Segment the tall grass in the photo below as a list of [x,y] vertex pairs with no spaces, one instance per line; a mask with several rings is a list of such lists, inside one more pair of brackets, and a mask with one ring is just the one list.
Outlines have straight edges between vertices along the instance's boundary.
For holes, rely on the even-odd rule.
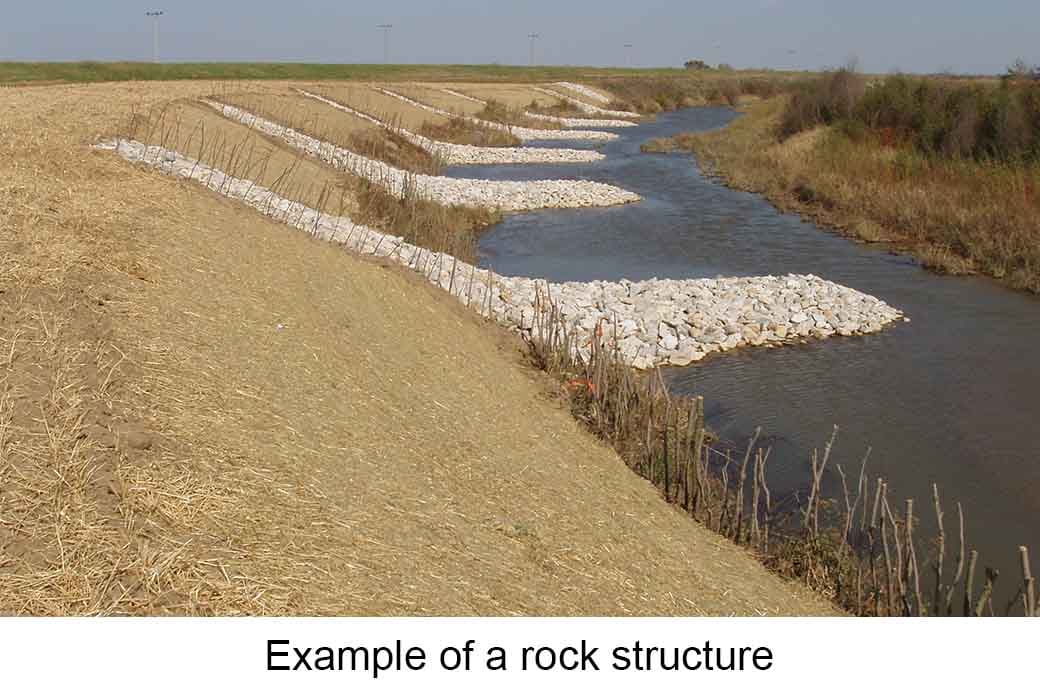
[[589,114],[583,111],[571,103],[561,98],[556,98],[552,104],[548,105],[541,104],[537,101],[533,101],[524,109],[528,112],[551,116],[567,118],[589,118]]
[[476,118],[487,121],[507,125],[524,127],[543,130],[561,129],[560,125],[554,122],[531,118],[525,114],[526,108],[512,108],[500,101],[493,99],[489,99],[482,110],[475,114]]
[[425,122],[419,130],[419,134],[436,141],[485,147],[517,147],[522,144],[519,138],[506,131],[483,126],[460,115],[451,117],[444,123]]
[[790,82],[791,77],[781,73],[770,74],[714,73],[708,74],[663,76],[652,79],[644,79],[633,77],[621,77],[593,80],[592,83],[615,95],[618,99],[606,108],[617,110],[634,110],[646,113],[654,113],[688,107],[707,105],[725,105],[736,106],[742,96],[752,96],[766,98],[776,95]]
[[800,83],[791,95],[780,124],[780,136],[787,137],[820,125],[839,125],[852,137],[877,136],[889,145],[905,144],[926,155],[951,158],[967,157],[986,162],[1028,162],[1040,159],[1040,82],[1023,80],[1004,80],[997,84],[976,82],[966,84],[957,81],[893,75],[868,86],[864,77],[847,68],[828,75]]
[[[501,220],[499,211],[457,205],[445,206],[420,196],[414,185],[406,185],[401,196],[392,195],[387,186],[330,168],[295,151],[288,150],[283,142],[241,126],[246,132],[240,137],[208,132],[201,123],[187,123],[171,115],[171,103],[145,113],[132,113],[122,137],[175,150],[188,148],[193,142],[198,152],[198,161],[218,169],[235,178],[267,182],[266,186],[279,196],[303,203],[326,214],[350,218],[355,222],[401,237],[407,242],[438,252],[446,252],[466,262],[476,262],[477,242],[482,231]],[[271,164],[273,151],[289,152],[291,163],[276,170]],[[300,164],[312,160],[325,174],[320,180],[304,171]]]
[[[781,97],[755,105],[747,114],[722,131],[687,135],[668,144],[695,152],[702,167],[738,188],[762,193],[781,208],[798,211],[842,232],[869,242],[883,242],[914,255],[928,268],[947,273],[981,273],[998,279],[1012,287],[1040,293],[1040,203],[1036,193],[1040,186],[1040,162],[1026,157],[1024,151],[1011,158],[962,156],[931,151],[916,144],[913,139],[882,128],[850,126],[851,119],[817,119],[815,115],[848,112],[847,94],[856,94],[855,82],[837,88],[834,80],[824,89],[818,86],[788,98]],[[851,111],[860,113],[871,100],[869,86]]]
[[443,163],[433,154],[411,142],[401,135],[400,118],[391,115],[365,114],[384,124],[383,127],[365,125],[359,128],[340,127],[341,119],[354,117],[333,113],[323,118],[326,107],[303,97],[228,92],[218,95],[215,100],[234,106],[325,142],[329,142],[366,157],[378,160],[400,169],[421,174],[438,175],[443,169]]
[[[725,450],[705,428],[703,399],[670,395],[660,372],[641,374],[624,365],[615,347],[618,337],[613,326],[601,324],[584,360],[580,355],[576,338],[546,290],[537,297],[529,345],[532,362],[562,383],[573,415],[596,435],[612,445],[629,467],[657,487],[666,501],[718,533],[751,550],[772,570],[805,583],[854,614],[867,616],[1040,615],[1028,549],[1017,548],[1022,574],[1006,606],[993,603],[998,572],[983,565],[977,551],[966,544],[966,517],[961,504],[956,505],[956,519],[948,519],[937,485],[932,487],[931,512],[937,532],[930,538],[921,533],[921,513],[911,498],[898,505],[886,480],[868,476],[868,451],[857,471],[847,471],[834,460],[837,429],[822,450],[813,451],[808,459],[807,478],[800,495],[784,500],[773,494],[768,483],[769,450],[757,446],[758,432],[739,452]],[[823,498],[824,477],[838,475],[843,495],[838,501]]]

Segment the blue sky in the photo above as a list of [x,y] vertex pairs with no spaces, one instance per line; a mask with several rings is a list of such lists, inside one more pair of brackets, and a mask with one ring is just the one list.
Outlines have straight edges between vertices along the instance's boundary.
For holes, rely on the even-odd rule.
[[0,13],[0,60],[149,60],[152,54],[151,25],[144,11],[163,8],[161,48],[164,61],[247,61],[382,62],[382,38],[376,24],[391,22],[390,61],[405,63],[528,63],[528,33],[540,32],[536,57],[539,64],[675,66],[692,57],[744,67],[815,68],[838,65],[855,55],[865,70],[998,72],[1018,57],[1040,64],[1040,0],[718,0],[709,3],[698,0],[504,0],[366,0],[156,0],[155,5],[127,0],[37,1],[4,0]]

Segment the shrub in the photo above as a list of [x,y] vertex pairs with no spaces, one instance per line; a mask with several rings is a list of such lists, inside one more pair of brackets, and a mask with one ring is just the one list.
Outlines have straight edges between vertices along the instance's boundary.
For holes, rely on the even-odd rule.
[[863,97],[865,90],[865,79],[851,69],[843,68],[820,78],[800,82],[793,90],[781,119],[779,131],[780,136],[785,138],[820,125],[827,125],[851,117],[857,104]]
[[960,157],[1002,161],[1031,161],[1040,158],[1040,83],[1003,81],[1000,85],[972,84],[946,79],[891,76],[867,89],[861,76],[846,68],[821,78],[801,82],[792,91],[780,120],[779,137],[784,138],[820,125],[840,125],[849,135],[860,136],[867,130],[875,132],[884,145],[907,143],[924,154],[952,158]]

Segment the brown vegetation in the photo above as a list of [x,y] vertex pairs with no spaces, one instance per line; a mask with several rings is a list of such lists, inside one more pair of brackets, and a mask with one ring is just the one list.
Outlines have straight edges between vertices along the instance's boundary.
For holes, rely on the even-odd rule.
[[402,137],[397,131],[401,125],[390,115],[385,120],[374,114],[367,114],[384,123],[384,127],[310,98],[297,94],[248,94],[232,92],[220,95],[218,101],[232,105],[325,142],[331,143],[367,157],[379,160],[398,168],[415,173],[438,175],[444,166],[433,155]]
[[524,113],[528,110],[524,107],[509,107],[504,103],[490,98],[482,109],[474,115],[480,119],[510,125],[545,130],[553,130],[563,128],[558,123],[532,118]]
[[829,604],[769,573],[746,552],[668,507],[547,395],[548,383],[517,362],[518,345],[409,273],[352,257],[200,188],[88,148],[97,138],[122,132],[130,112],[211,93],[215,84],[125,84],[7,90],[0,108],[6,136],[0,148],[0,614],[635,615],[826,614]]
[[487,147],[516,147],[521,145],[520,139],[506,131],[492,128],[476,124],[466,118],[460,116],[451,118],[447,123],[438,124],[430,123],[425,124],[418,133],[437,141]]
[[[656,486],[666,501],[719,534],[753,550],[767,566],[786,577],[795,578],[854,614],[871,616],[994,615],[993,592],[999,573],[987,566],[982,581],[979,553],[966,544],[966,516],[957,504],[957,526],[947,525],[938,487],[933,485],[932,505],[937,532],[934,538],[922,538],[913,500],[907,500],[902,513],[890,503],[891,490],[884,478],[877,478],[872,488],[867,472],[869,450],[852,482],[840,464],[831,463],[838,427],[822,451],[812,451],[804,499],[784,500],[775,498],[768,484],[769,449],[756,449],[758,432],[737,456],[714,442],[705,428],[703,399],[670,395],[660,372],[638,374],[624,364],[611,346],[617,343],[616,327],[601,323],[587,360],[576,357],[578,345],[546,289],[537,305],[529,349],[535,365],[564,383],[573,415],[595,434],[613,446],[629,467]],[[1040,616],[1028,550],[1018,548],[1022,571],[1019,589],[1001,613]],[[823,480],[835,470],[841,481],[843,499],[836,501],[823,498]],[[954,562],[947,562],[947,547],[957,553]]]
[[792,116],[785,99],[779,98],[755,104],[747,115],[723,130],[685,138],[683,146],[695,152],[702,167],[740,189],[762,193],[778,206],[807,214],[832,227],[869,242],[884,242],[913,254],[927,267],[953,273],[982,273],[999,279],[1013,287],[1040,293],[1040,208],[1036,192],[1040,187],[1040,164],[1033,162],[1009,162],[932,155],[890,136],[886,131],[853,133],[839,126],[818,126],[783,139],[781,125]]
[[567,118],[592,118],[589,114],[583,111],[569,101],[557,97],[554,102],[548,105],[537,101],[533,101],[526,107],[526,111],[539,114]]
[[[403,200],[388,193],[384,186],[333,168],[290,148],[286,143],[224,118],[214,110],[189,99],[161,104],[145,113],[135,112],[121,136],[172,149],[239,178],[248,179],[273,190],[277,194],[332,215],[351,217],[355,221],[402,237],[409,242],[437,251],[446,251],[466,261],[475,260],[477,241],[481,232],[501,219],[496,211],[460,206],[446,206],[419,197],[411,187],[405,190]],[[319,126],[313,119],[316,113],[308,103],[291,113],[268,105],[267,98],[238,98],[230,95],[226,100],[252,109],[282,124],[281,118],[316,138],[324,135],[360,154],[401,164],[411,162],[417,166],[428,160],[406,154],[416,147],[379,127],[344,129],[342,125]],[[326,106],[333,112],[324,116],[335,117],[339,112]]]
[[781,74],[713,73],[650,79],[630,78],[613,78],[594,81],[595,85],[616,96],[616,100],[606,107],[610,109],[635,111],[649,114],[681,108],[706,105],[724,105],[737,106],[742,96],[752,96],[766,98],[777,94],[789,84],[792,78]]

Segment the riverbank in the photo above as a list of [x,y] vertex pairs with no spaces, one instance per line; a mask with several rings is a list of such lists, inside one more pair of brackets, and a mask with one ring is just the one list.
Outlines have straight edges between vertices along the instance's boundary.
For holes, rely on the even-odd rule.
[[873,139],[854,140],[836,127],[818,127],[781,141],[777,133],[786,102],[780,96],[751,106],[744,117],[722,131],[674,137],[669,143],[648,143],[648,151],[678,149],[695,153],[702,169],[736,188],[762,194],[780,209],[799,213],[841,233],[868,243],[881,243],[910,254],[931,270],[954,274],[983,273],[1017,289],[1040,293],[1040,212],[1034,192],[1040,183],[1040,169],[1033,165],[1003,165],[925,157],[903,148],[887,147]]
[[123,126],[131,107],[214,93],[215,84],[49,86],[5,92],[0,115],[12,136],[1,144],[0,171],[7,186],[0,235],[0,378],[6,386],[2,400],[4,516],[0,524],[0,612],[41,614],[646,615],[813,615],[834,613],[831,604],[766,570],[753,556],[672,508],[559,405],[552,384],[524,364],[519,344],[404,271],[356,258],[238,205],[88,147]]

